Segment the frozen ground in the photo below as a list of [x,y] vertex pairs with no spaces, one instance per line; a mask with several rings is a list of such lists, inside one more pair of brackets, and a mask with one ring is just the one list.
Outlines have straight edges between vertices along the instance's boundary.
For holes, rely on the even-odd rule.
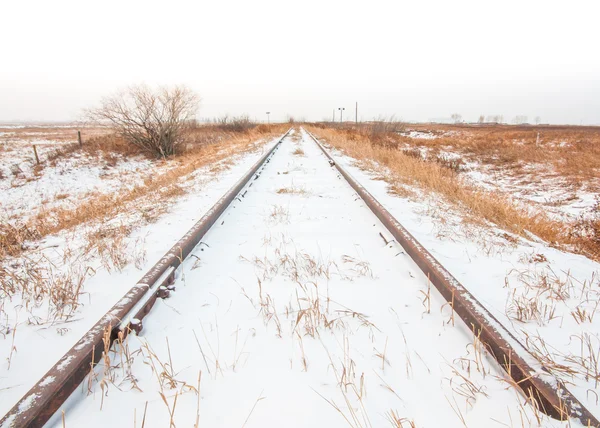
[[466,161],[463,174],[471,183],[493,191],[501,191],[518,200],[529,203],[541,208],[558,218],[568,221],[574,220],[581,216],[587,216],[598,201],[598,194],[585,183],[576,184],[568,182],[565,178],[558,176],[540,165],[533,165],[525,171],[515,173],[508,169],[503,169],[472,161]]
[[[259,143],[252,153],[232,157],[198,170],[183,178],[183,185],[190,193],[175,200],[169,209],[170,214],[164,215],[155,223],[148,225],[140,219],[147,205],[140,200],[135,211],[120,214],[117,218],[100,225],[85,225],[58,235],[50,236],[36,244],[37,249],[26,252],[23,258],[6,261],[6,272],[17,276],[32,266],[43,265],[44,281],[60,289],[68,280],[75,278],[82,281],[84,293],[79,298],[81,306],[68,317],[56,317],[45,299],[36,302],[24,301],[17,292],[10,298],[2,293],[0,301],[0,356],[0,415],[6,413],[29,389],[134,283],[217,201],[262,154],[271,143]],[[106,233],[123,227],[132,233],[117,242],[118,248],[106,248],[106,252],[114,251],[119,260],[106,262],[106,254],[100,257],[97,252],[85,253],[88,233]],[[65,174],[87,174],[85,168],[81,172],[67,170]]]
[[[144,321],[144,331],[110,354],[111,362],[97,367],[94,380],[75,392],[63,408],[67,426],[106,426],[120,422],[147,426],[244,426],[248,427],[337,426],[399,426],[413,421],[418,426],[536,426],[538,415],[542,426],[562,425],[536,413],[506,381],[501,371],[484,354],[460,319],[454,319],[447,303],[430,286],[413,262],[394,244],[386,245],[379,234],[389,234],[309,139],[303,133],[287,139],[242,200],[234,202],[181,267],[176,282],[177,290],[169,300],[160,301]],[[59,412],[49,426],[63,426]]]
[[[103,155],[99,153],[91,154],[85,151],[74,151],[65,156],[54,156],[59,149],[76,142],[76,131],[46,130],[42,132],[27,132],[15,133],[5,132],[0,137],[0,210],[0,220],[4,223],[26,223],[29,218],[56,207],[73,207],[93,194],[104,194],[114,192],[140,184],[145,177],[163,172],[169,167],[140,157],[126,159],[120,154]],[[32,145],[36,146],[41,165],[37,166]]]
[[[430,147],[406,144],[405,149],[418,149],[424,159],[434,155],[449,160],[461,162],[461,175],[470,183],[488,190],[503,192],[511,197],[528,205],[545,210],[556,218],[566,221],[572,221],[582,216],[588,216],[598,201],[598,190],[600,183],[597,179],[589,182],[576,182],[570,181],[556,173],[550,164],[535,164],[525,165],[520,168],[509,168],[482,162],[475,156],[461,153],[451,146],[438,147],[434,150]],[[456,130],[443,133],[436,131],[427,132],[411,130],[400,134],[411,138],[418,144],[419,140],[428,140],[457,134]]]
[[596,393],[600,379],[600,317],[598,313],[600,297],[600,264],[579,255],[561,251],[542,242],[526,240],[497,229],[479,227],[462,223],[460,216],[434,196],[424,194],[417,189],[413,189],[418,196],[409,199],[389,194],[387,182],[381,180],[382,167],[376,176],[359,168],[355,160],[334,150],[338,162],[342,165],[382,203],[455,277],[535,354],[542,358],[548,367],[570,385],[569,389],[596,415],[600,414],[600,406]]

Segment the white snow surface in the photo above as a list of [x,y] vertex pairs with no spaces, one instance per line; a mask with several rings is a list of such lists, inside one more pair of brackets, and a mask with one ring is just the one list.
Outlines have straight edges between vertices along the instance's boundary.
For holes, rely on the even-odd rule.
[[[143,262],[136,267],[132,263],[121,270],[107,271],[97,264],[91,265],[96,274],[86,278],[84,290],[81,300],[82,305],[68,322],[54,322],[42,321],[46,304],[33,311],[25,310],[18,296],[2,299],[1,303],[7,318],[0,321],[0,326],[6,325],[8,331],[0,330],[0,354],[2,358],[0,365],[0,415],[4,415],[41,378],[142,276],[153,265],[179,240],[260,157],[276,141],[273,140],[252,153],[233,157],[234,165],[215,176],[211,169],[216,165],[209,165],[192,173],[193,179],[186,183],[195,190],[179,199],[170,209],[170,214],[162,216],[157,222],[136,228],[127,239],[132,243],[141,243],[145,256]],[[56,265],[55,275],[61,276],[60,268],[69,270],[69,266],[63,266],[64,251],[70,247],[75,249],[80,240],[71,235],[83,234],[86,226],[77,230],[48,237],[40,242],[34,258],[44,257]],[[132,166],[122,168],[135,168],[135,159]]]
[[[566,221],[572,221],[581,216],[586,217],[590,215],[590,211],[598,201],[598,194],[583,183],[579,185],[569,184],[565,178],[548,173],[547,167],[533,165],[529,172],[515,175],[511,174],[509,170],[504,170],[474,161],[465,161],[465,171],[461,174],[471,183],[489,190],[503,192],[511,196],[515,200],[533,204],[538,207],[542,208],[553,217]],[[453,152],[444,152],[448,155]],[[459,154],[454,154],[459,158]]]
[[[332,427],[359,426],[389,426],[390,410],[420,426],[465,426],[493,426],[535,424],[533,411],[513,388],[507,388],[503,372],[489,358],[474,351],[472,333],[457,317],[453,322],[448,305],[399,246],[381,239],[392,237],[327,160],[314,143],[302,132],[299,139],[287,138],[243,197],[233,203],[178,270],[175,293],[168,300],[158,300],[152,312],[143,320],[144,328],[139,336],[130,335],[127,345],[132,367],[117,368],[103,390],[95,381],[91,392],[79,387],[47,426],[62,426],[61,411],[65,412],[67,426],[102,427],[124,421],[140,424],[145,412],[145,427],[168,426],[171,412],[176,426],[193,426],[198,417],[200,426],[293,427],[322,426]],[[431,224],[413,211],[415,205],[387,196],[384,184],[351,167],[352,173],[402,221],[445,264],[461,279],[486,278],[485,286],[495,290],[498,268],[477,255],[476,248],[439,242],[431,238]],[[173,242],[208,206],[195,194],[172,215],[146,231],[153,234],[151,244]],[[495,308],[497,293],[492,292],[481,300]],[[233,182],[225,177],[217,184],[222,193]],[[542,416],[542,426],[565,425]],[[465,251],[470,251],[475,263],[463,264]],[[121,361],[118,349],[111,356],[113,366]],[[232,169],[226,176],[241,175],[241,167]],[[103,378],[103,365],[96,367],[98,380]],[[586,262],[575,257],[571,258],[583,266]],[[200,372],[199,401],[196,391]],[[302,147],[302,157],[293,153]]]
[[416,139],[435,139],[439,136],[433,133],[420,131],[412,130],[410,130],[405,132],[401,132],[400,135]]
[[[575,183],[558,174],[552,166],[547,164],[528,164],[516,172],[511,168],[506,168],[483,162],[468,154],[461,153],[453,146],[445,145],[434,148],[406,143],[402,147],[408,150],[418,150],[423,159],[431,160],[432,156],[451,161],[461,161],[462,169],[460,175],[469,183],[487,190],[504,193],[525,207],[533,207],[544,210],[552,217],[562,221],[572,221],[582,217],[587,218],[593,215],[592,210],[598,202],[599,195],[595,189],[598,185],[598,180],[592,180],[588,182]],[[399,134],[416,140],[431,139],[452,135],[455,131],[448,131],[440,135],[430,132],[410,130]],[[563,146],[565,142],[557,144]]]
[[[460,215],[437,197],[414,190],[419,197],[409,199],[390,194],[386,182],[375,178],[381,176],[384,168],[375,175],[359,168],[356,160],[332,149],[338,163],[348,171],[455,277],[506,327],[529,349],[538,349],[559,363],[582,372],[589,372],[589,376],[579,375],[571,376],[556,372],[569,385],[569,389],[594,415],[600,415],[600,402],[596,400],[597,381],[594,377],[600,368],[596,362],[600,356],[600,317],[592,316],[583,322],[574,320],[577,310],[596,315],[600,298],[600,264],[583,256],[559,250],[537,239],[527,240],[494,228],[484,228],[463,224]],[[515,297],[523,302],[536,303],[545,315],[522,322],[516,320]],[[591,344],[589,350],[582,342],[582,338]]]
[[33,143],[38,144],[38,154],[43,166],[37,171],[30,141],[22,144],[18,140],[6,143],[10,150],[2,153],[0,168],[0,191],[2,195],[0,202],[0,218],[11,223],[19,222],[24,223],[31,217],[39,213],[41,209],[49,209],[57,207],[69,207],[75,205],[92,193],[105,194],[132,187],[141,183],[144,177],[167,170],[169,165],[161,166],[141,156],[126,158],[118,154],[114,154],[112,163],[98,155],[91,155],[85,152],[74,152],[65,157],[59,157],[53,163],[44,160],[64,143],[45,140]]

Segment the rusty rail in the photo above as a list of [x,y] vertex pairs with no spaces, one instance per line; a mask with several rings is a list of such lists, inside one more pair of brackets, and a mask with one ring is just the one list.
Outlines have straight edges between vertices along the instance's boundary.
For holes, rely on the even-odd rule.
[[330,162],[335,167],[405,250],[440,293],[451,305],[456,313],[481,341],[490,353],[529,400],[535,402],[542,412],[556,419],[565,420],[570,417],[577,419],[585,426],[600,427],[600,422],[578,399],[569,392],[564,384],[550,373],[539,361],[532,356],[513,334],[509,331],[455,278],[359,183],[342,167],[334,159],[314,135],[306,131],[323,152]]
[[0,421],[0,428],[15,427],[42,427],[59,408],[82,381],[102,356],[105,337],[109,337],[111,343],[119,337],[127,334],[129,329],[137,331],[141,330],[141,320],[150,310],[158,297],[167,297],[170,291],[168,286],[173,283],[175,271],[207,232],[253,177],[258,178],[261,170],[292,128],[282,135],[272,149],[263,155],[252,167],[151,269],[58,361]]

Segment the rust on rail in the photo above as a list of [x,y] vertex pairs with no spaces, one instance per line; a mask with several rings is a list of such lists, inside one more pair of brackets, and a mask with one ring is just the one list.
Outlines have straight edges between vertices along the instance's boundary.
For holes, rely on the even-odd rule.
[[[138,282],[30,389],[0,421],[0,428],[17,427],[37,428],[43,426],[60,407],[100,359],[104,348],[103,338],[109,332],[111,343],[118,338],[120,330],[124,334],[129,330],[137,331],[141,330],[140,321],[150,310],[158,297],[167,297],[170,291],[169,286],[173,282],[175,270],[198,244],[202,238],[259,170],[268,160],[291,130],[281,136],[273,147],[259,159],[247,173],[224,195],[217,202]],[[124,319],[134,321],[121,330],[118,328]]]
[[329,160],[331,166],[335,166],[339,172],[389,231],[445,299],[451,304],[455,312],[472,331],[530,401],[546,414],[562,421],[570,417],[577,419],[585,426],[600,427],[600,421],[574,396],[570,393],[564,384],[550,373],[538,360],[534,358],[512,333],[505,328],[471,293],[440,264],[376,199],[341,166],[333,158],[315,136],[307,132]]

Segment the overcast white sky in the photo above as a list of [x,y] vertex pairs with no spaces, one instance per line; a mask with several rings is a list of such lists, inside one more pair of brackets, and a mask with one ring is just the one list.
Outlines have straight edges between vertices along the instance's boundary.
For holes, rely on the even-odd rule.
[[352,117],[355,101],[359,102],[359,118],[367,119],[381,115],[420,121],[461,113],[466,120],[476,120],[479,115],[503,114],[507,121],[516,115],[539,116],[547,123],[600,124],[600,4],[597,0],[541,1],[461,1],[311,0],[193,1],[173,0],[161,2],[130,0],[93,2],[57,0],[50,1],[0,0],[0,121],[21,120],[57,121],[78,119],[82,108],[96,105],[100,98],[130,84],[187,84],[203,97],[199,117],[244,114],[264,120],[266,111],[271,111],[273,119],[283,119],[289,114],[311,120],[331,118],[333,108],[345,107]]

